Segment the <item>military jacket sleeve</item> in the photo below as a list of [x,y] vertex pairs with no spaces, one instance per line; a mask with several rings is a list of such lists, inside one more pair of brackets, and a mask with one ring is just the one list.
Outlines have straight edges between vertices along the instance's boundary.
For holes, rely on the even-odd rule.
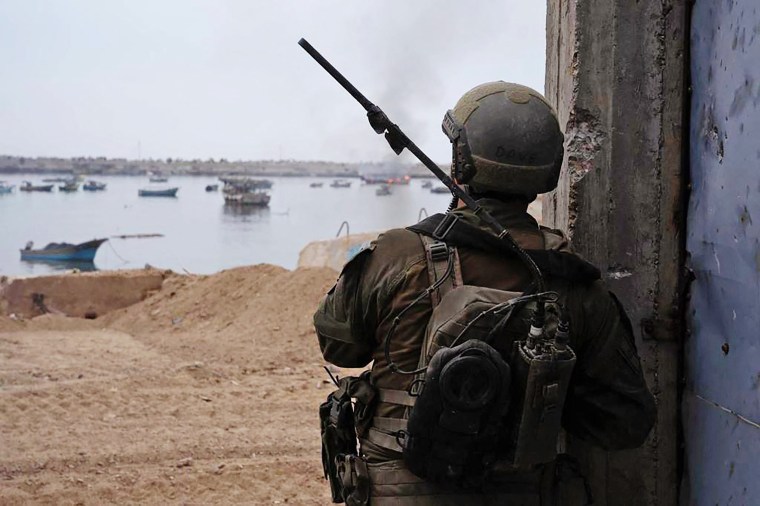
[[313,318],[321,350],[325,359],[329,362],[342,367],[363,367],[371,361],[374,348],[373,333],[367,331],[361,316],[360,285],[363,266],[375,247],[374,241],[358,253],[345,265],[336,283],[322,300]]
[[576,299],[574,312],[582,314],[581,325],[575,332],[574,346],[578,355],[578,362],[575,369],[564,411],[564,426],[568,432],[608,450],[616,450],[639,447],[645,440],[655,422],[656,414],[655,401],[646,384],[635,345],[632,326],[619,302],[599,281],[588,287],[580,300]]

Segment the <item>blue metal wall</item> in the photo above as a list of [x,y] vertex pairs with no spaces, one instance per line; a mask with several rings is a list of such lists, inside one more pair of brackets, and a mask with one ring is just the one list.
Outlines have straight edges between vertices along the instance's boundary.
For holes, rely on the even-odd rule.
[[686,451],[684,489],[689,505],[760,505],[760,0],[697,0],[693,10],[691,40],[692,101],[690,127],[691,191],[687,223],[689,264],[696,277],[692,285],[689,312],[690,336],[686,339],[685,360],[686,385],[683,406]]

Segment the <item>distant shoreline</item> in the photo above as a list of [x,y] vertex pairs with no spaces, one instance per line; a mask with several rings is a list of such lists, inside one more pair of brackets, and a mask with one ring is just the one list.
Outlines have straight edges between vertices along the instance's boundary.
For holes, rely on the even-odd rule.
[[145,176],[151,174],[160,174],[168,176],[199,176],[208,177],[231,176],[272,177],[332,177],[347,178],[375,174],[406,174],[414,178],[434,177],[422,164],[410,165],[391,163],[346,163],[315,161],[296,161],[292,160],[262,161],[190,160],[134,160],[98,158],[33,158],[6,156],[0,156],[0,174],[80,175],[96,177],[106,175],[133,176]]

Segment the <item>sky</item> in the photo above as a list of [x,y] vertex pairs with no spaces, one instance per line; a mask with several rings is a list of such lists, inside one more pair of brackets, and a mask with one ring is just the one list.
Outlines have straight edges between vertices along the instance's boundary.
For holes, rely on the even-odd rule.
[[518,0],[266,0],[0,0],[0,154],[32,157],[39,156],[256,160],[285,159],[351,162],[386,161],[395,157],[383,138],[369,128],[363,109],[296,44],[303,36],[436,161],[445,162],[450,156],[450,143],[440,129],[441,118],[465,91],[480,83],[500,79],[524,84],[544,91],[545,2]]

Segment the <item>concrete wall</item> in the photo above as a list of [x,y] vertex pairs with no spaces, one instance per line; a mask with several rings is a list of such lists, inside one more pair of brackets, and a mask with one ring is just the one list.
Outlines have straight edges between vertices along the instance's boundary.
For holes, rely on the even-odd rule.
[[690,150],[692,192],[689,203],[688,238],[689,266],[694,273],[689,310],[690,335],[685,346],[687,380],[683,397],[686,469],[684,480],[685,503],[699,505],[760,504],[760,318],[760,3],[756,0],[709,1],[699,0],[694,6],[691,35],[692,101],[691,105]]
[[577,250],[604,271],[609,287],[621,298],[635,327],[637,344],[648,381],[658,403],[658,422],[644,448],[634,451],[607,453],[571,439],[568,449],[582,456],[598,505],[648,504],[676,505],[679,468],[678,389],[682,310],[679,288],[683,252],[682,173],[682,146],[686,32],[686,0],[635,2],[628,0],[549,0],[547,12],[547,50],[546,95],[556,106],[566,137],[566,158],[558,190],[544,197],[544,223],[568,230]]
[[377,238],[380,232],[372,233],[354,234],[329,240],[315,241],[308,244],[299,252],[298,268],[307,267],[328,267],[338,272],[340,272],[347,261],[357,254],[362,248]]

